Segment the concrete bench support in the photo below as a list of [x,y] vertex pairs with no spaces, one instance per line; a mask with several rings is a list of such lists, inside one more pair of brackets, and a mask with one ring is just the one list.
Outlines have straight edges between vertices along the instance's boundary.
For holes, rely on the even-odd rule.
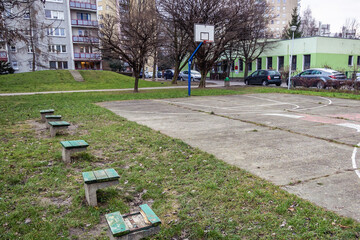
[[119,212],[110,213],[105,215],[109,228],[108,234],[111,240],[139,240],[148,237],[157,233],[160,231],[160,227],[161,221],[147,204],[142,204],[144,205],[140,205],[140,212],[137,212],[123,215]]
[[74,140],[72,141],[61,141],[61,144],[63,148],[62,151],[62,157],[63,161],[67,163],[71,162],[71,155],[77,152],[80,152],[85,151],[89,144],[83,140]]
[[40,111],[41,117],[41,122],[46,122],[46,118],[45,117],[46,115],[50,115],[54,114],[54,109],[50,109],[46,110],[42,110]]
[[48,123],[50,127],[50,135],[51,137],[55,137],[57,133],[58,132],[62,130],[66,130],[70,124],[70,123],[63,121],[59,121],[55,122],[48,122]]
[[61,121],[62,116],[60,115],[45,115],[46,127],[46,128],[50,128],[49,122],[52,122]]
[[100,189],[115,185],[119,183],[118,178],[120,177],[117,172],[113,169],[106,169],[104,170],[100,170],[88,172],[84,172],[82,173],[84,181],[85,194],[86,198],[87,201],[90,206],[97,206],[97,195],[96,193],[98,189]]

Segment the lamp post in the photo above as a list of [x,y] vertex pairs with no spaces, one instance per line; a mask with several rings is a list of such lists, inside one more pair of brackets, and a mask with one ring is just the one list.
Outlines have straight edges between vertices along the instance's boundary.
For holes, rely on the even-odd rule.
[[291,83],[291,79],[292,63],[293,52],[294,44],[294,32],[295,32],[297,28],[296,26],[292,26],[291,25],[290,30],[292,33],[292,43],[291,43],[292,45],[290,49],[290,55],[289,66],[289,70],[288,87],[288,91],[290,88]]

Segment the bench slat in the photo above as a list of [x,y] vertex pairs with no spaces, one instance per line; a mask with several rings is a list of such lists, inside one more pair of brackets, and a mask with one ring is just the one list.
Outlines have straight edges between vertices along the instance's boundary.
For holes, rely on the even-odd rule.
[[157,216],[147,204],[142,204],[144,205],[140,205],[141,212],[144,218],[146,218],[152,225],[156,226],[162,223],[161,222],[161,221]]
[[54,109],[49,109],[45,110],[40,110],[40,113],[53,113],[54,111]]
[[128,227],[125,223],[123,218],[120,213],[121,212],[113,212],[115,213],[106,214],[105,216],[108,224],[113,235],[114,236],[116,237],[121,236],[126,234],[130,231]]
[[59,121],[55,122],[50,122],[48,123],[52,126],[70,126],[70,123],[69,123],[65,121]]
[[108,177],[105,171],[103,170],[96,170],[98,171],[93,171],[94,174],[97,180],[98,181],[100,182],[104,180],[108,180]]
[[63,117],[60,115],[45,115],[45,118],[48,119],[60,119]]
[[117,172],[113,169],[106,169],[104,170],[107,175],[109,179],[116,179],[120,178],[120,177]]
[[92,183],[97,181],[97,180],[93,172],[91,171],[89,172],[82,172],[83,178],[85,183]]

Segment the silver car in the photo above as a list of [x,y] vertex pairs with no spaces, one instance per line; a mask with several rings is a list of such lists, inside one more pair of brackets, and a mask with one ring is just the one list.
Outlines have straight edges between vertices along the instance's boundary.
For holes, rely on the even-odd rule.
[[[191,71],[191,81],[195,81],[196,80],[200,81],[201,79],[201,75],[198,71],[192,70]],[[179,76],[182,81],[188,80],[188,70],[187,70],[180,72]]]

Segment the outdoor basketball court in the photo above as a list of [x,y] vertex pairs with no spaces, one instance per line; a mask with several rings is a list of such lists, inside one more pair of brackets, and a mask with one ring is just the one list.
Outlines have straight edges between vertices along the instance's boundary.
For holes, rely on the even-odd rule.
[[246,95],[195,97],[176,99],[123,101],[100,103],[100,105],[127,119],[160,131],[169,136],[180,139],[192,146],[213,154],[218,158],[237,166],[280,186],[288,191],[328,209],[360,221],[360,204],[359,200],[360,190],[360,173],[357,169],[360,164],[360,154],[354,146],[360,142],[360,102],[352,100],[332,99],[314,96],[310,96],[279,94],[252,94]]

